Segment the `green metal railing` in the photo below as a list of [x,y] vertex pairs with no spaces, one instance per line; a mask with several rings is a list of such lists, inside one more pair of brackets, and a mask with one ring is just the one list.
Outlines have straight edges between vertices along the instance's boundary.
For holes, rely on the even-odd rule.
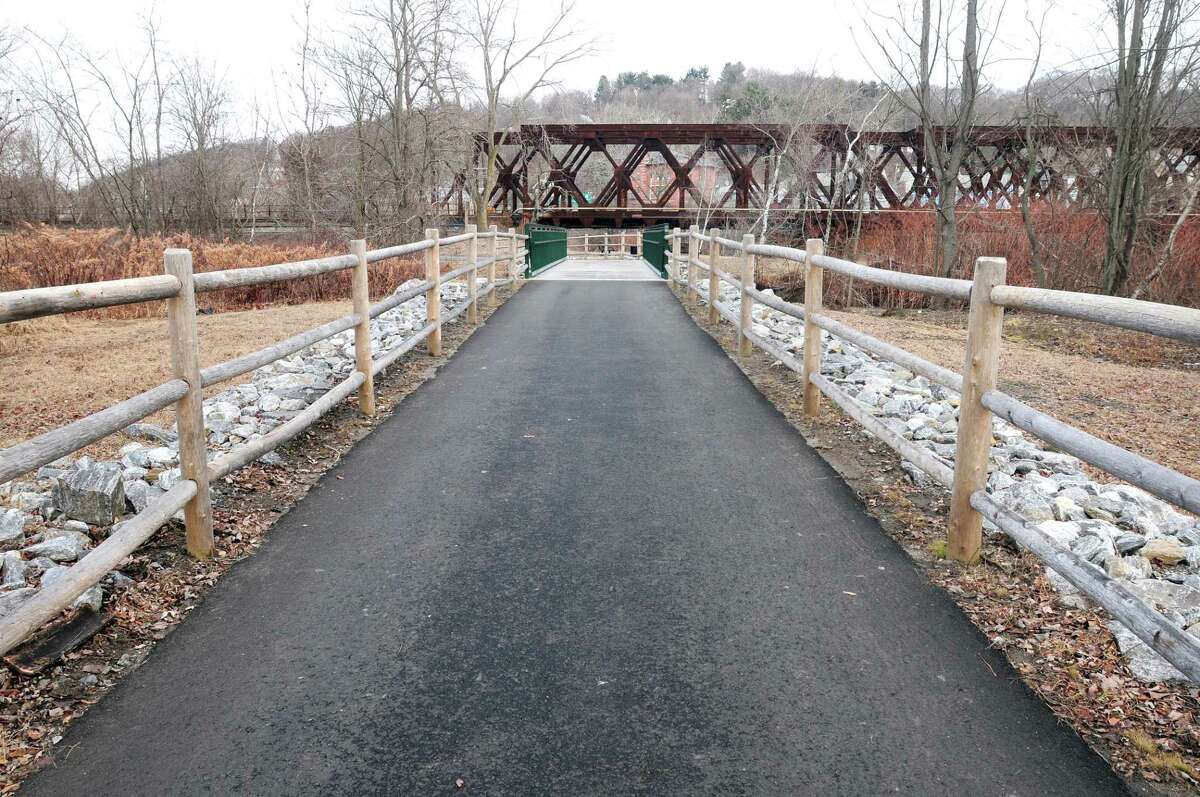
[[528,237],[526,244],[528,254],[526,267],[524,276],[528,278],[543,270],[560,262],[567,258],[567,229],[541,224],[527,224],[525,230]]
[[644,228],[642,236],[642,258],[663,277],[667,277],[667,245],[666,238],[670,225],[663,224]]

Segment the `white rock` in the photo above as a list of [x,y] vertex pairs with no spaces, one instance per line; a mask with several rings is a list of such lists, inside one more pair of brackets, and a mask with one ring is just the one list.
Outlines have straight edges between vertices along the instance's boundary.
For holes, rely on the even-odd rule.
[[155,485],[159,490],[166,491],[170,490],[181,478],[181,469],[176,467],[162,472],[158,475]]
[[80,533],[71,531],[61,535],[49,538],[28,547],[22,551],[29,558],[44,557],[56,562],[68,562],[75,561],[87,551],[90,546],[90,539]]
[[0,560],[0,583],[6,588],[25,585],[27,573],[30,569],[19,551],[6,551]]
[[122,469],[117,463],[99,463],[85,467],[79,467],[56,480],[55,489],[55,502],[69,518],[100,526],[109,526],[119,518],[124,510],[124,491],[122,479]]
[[36,594],[37,590],[31,587],[26,587],[0,593],[0,617],[10,614],[22,604]]
[[18,509],[0,510],[0,552],[22,547],[25,540],[25,531],[33,517]]
[[1050,538],[1056,546],[1065,550],[1069,549],[1071,543],[1080,535],[1080,527],[1078,523],[1058,521],[1046,521],[1038,524],[1036,528]]

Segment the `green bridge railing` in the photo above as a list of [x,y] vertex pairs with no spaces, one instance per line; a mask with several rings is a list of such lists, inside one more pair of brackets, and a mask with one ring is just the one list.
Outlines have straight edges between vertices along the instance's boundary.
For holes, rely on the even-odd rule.
[[525,230],[528,239],[526,243],[528,258],[524,275],[527,279],[567,258],[567,229],[541,224],[527,224]]
[[663,278],[667,278],[667,246],[666,237],[669,231],[669,225],[665,224],[644,228],[642,235],[642,243],[641,250],[642,258]]

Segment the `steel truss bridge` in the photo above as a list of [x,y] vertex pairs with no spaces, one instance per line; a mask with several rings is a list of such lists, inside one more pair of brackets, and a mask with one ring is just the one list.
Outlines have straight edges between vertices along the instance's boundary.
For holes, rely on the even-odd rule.
[[[655,124],[585,124],[577,125],[527,125],[497,134],[497,180],[489,201],[493,211],[565,226],[640,226],[662,222],[682,223],[702,216],[720,221],[752,219],[769,207],[774,218],[822,211],[840,216],[926,210],[938,202],[937,186],[920,131],[857,131],[841,125]],[[958,180],[958,205],[993,210],[1016,208],[1023,193],[1085,209],[1099,209],[1104,203],[1102,176],[1112,149],[1112,134],[1106,128],[975,126]],[[1155,161],[1148,188],[1160,213],[1183,207],[1183,187],[1195,177],[1200,158],[1200,128],[1172,128],[1153,131]],[[476,137],[477,164],[486,156],[487,135]]]

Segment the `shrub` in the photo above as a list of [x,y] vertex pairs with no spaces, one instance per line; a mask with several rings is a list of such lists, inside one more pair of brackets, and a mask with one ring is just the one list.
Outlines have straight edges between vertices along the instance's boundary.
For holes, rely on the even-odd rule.
[[[226,240],[214,242],[183,233],[137,237],[117,229],[68,230],[42,226],[25,226],[8,235],[0,236],[0,290],[73,284],[161,274],[163,250],[173,247],[190,249],[196,272],[247,267],[310,259],[345,253],[349,249],[333,244],[250,243]],[[350,272],[346,271],[310,278],[203,294],[197,298],[201,309],[220,311],[279,304],[290,304],[347,299],[350,295]],[[407,258],[381,261],[371,265],[371,287],[373,296],[387,295],[406,280],[424,273],[420,258]],[[163,313],[157,301],[116,307],[90,313],[110,317],[143,317]]]

